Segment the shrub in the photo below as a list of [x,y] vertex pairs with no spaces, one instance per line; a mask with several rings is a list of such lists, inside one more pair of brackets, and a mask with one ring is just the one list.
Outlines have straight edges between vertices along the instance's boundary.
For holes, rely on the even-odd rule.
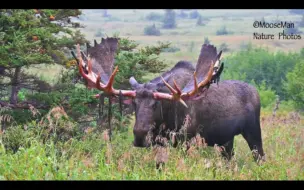
[[210,44],[210,39],[209,41],[208,37],[205,37],[204,40],[204,44]]
[[206,24],[203,23],[203,19],[201,15],[199,15],[199,16],[196,23],[197,26],[203,26]]
[[255,83],[255,87],[256,86],[260,96],[261,107],[265,108],[267,107],[271,107],[273,106],[276,99],[276,96],[275,91],[271,90],[268,86],[267,88],[266,84],[264,80],[260,85],[256,85]]
[[144,28],[144,35],[161,36],[159,35],[161,35],[160,30],[156,28],[155,24],[151,25],[153,26],[148,26]]
[[166,10],[164,19],[163,20],[163,28],[170,29],[176,28],[177,27],[176,20],[176,14],[174,10]]
[[146,20],[151,21],[162,21],[164,17],[163,15],[158,13],[153,12],[149,14],[145,17]]
[[226,43],[222,43],[219,48],[219,50],[223,51],[224,52],[230,51],[229,50],[228,45]]
[[216,31],[216,35],[228,35],[229,33],[224,25],[223,27],[222,27]]
[[105,36],[103,30],[102,29],[98,29],[95,33],[95,35],[93,36],[98,37],[104,37]]
[[166,48],[161,51],[163,52],[175,52],[180,51],[180,48],[176,47],[168,47],[170,48]]
[[193,50],[195,45],[196,44],[192,41],[189,46],[189,52],[193,52]]
[[295,66],[293,70],[287,73],[286,76],[287,80],[285,82],[284,80],[283,86],[286,92],[288,97],[294,102],[294,107],[297,109],[304,110],[304,85],[303,87],[304,79],[304,74],[303,76],[304,70],[304,61],[299,61]]
[[177,16],[180,18],[187,18],[188,16],[187,12],[186,14],[184,10],[181,10],[179,14]]
[[193,11],[189,13],[189,18],[193,19],[197,19],[200,15],[198,11],[196,10]]
[[282,80],[286,80],[286,74],[293,69],[296,63],[302,59],[300,53],[294,52],[287,53],[283,52],[271,52],[267,49],[263,48],[258,48],[251,46],[232,55],[225,58],[225,70],[224,75],[227,75],[229,73],[235,73],[235,75],[239,75],[246,74],[244,81],[249,82],[253,79],[259,86],[265,81],[267,87],[271,88],[271,90],[274,90],[277,95],[279,95],[281,100],[285,100],[289,98],[283,90]]

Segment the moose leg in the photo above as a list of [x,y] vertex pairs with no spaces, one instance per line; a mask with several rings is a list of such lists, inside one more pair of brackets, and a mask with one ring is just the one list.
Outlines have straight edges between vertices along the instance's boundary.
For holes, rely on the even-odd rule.
[[231,160],[231,159],[234,155],[234,147],[233,149],[234,141],[234,137],[232,140],[223,145],[225,149],[226,150],[222,151],[222,156],[226,158],[228,159],[226,160]]
[[99,112],[98,123],[101,127],[102,126],[102,122],[103,118],[102,119],[103,115],[104,103],[104,95],[102,94],[100,94],[99,101],[100,101],[99,104],[99,109],[98,114]]
[[247,130],[245,130],[242,134],[243,138],[244,137],[248,144],[250,149],[253,153],[254,160],[257,162],[259,162],[261,159],[264,160],[264,152],[262,144],[261,131],[259,127],[255,127],[254,130],[250,130],[250,129],[254,128],[250,126],[250,127],[248,126]]
[[109,138],[111,142],[112,128],[111,124],[112,114],[112,103],[111,98],[112,97],[108,96],[109,105],[108,110],[108,117],[109,131]]

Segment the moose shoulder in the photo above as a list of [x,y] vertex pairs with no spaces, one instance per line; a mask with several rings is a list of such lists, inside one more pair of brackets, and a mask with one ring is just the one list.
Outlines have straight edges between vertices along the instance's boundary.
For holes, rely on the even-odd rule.
[[[78,52],[79,70],[81,74],[87,81],[89,87],[98,89],[114,96],[121,94],[126,97],[130,98],[134,107],[136,119],[133,130],[134,136],[134,146],[139,147],[147,147],[155,143],[155,139],[147,140],[148,133],[152,128],[154,132],[153,138],[159,132],[160,126],[164,126],[169,130],[173,130],[177,131],[183,127],[185,117],[190,118],[190,121],[186,127],[187,139],[180,139],[185,140],[194,136],[198,133],[204,138],[206,143],[210,146],[217,144],[225,147],[225,155],[229,160],[233,154],[233,141],[235,136],[240,134],[244,137],[252,151],[257,150],[254,154],[255,159],[263,158],[264,154],[261,135],[260,120],[260,99],[257,90],[252,86],[240,81],[236,81],[228,80],[219,82],[219,78],[224,66],[220,62],[221,52],[217,53],[215,46],[204,44],[195,68],[191,63],[184,61],[180,61],[170,70],[158,77],[145,84],[139,84],[134,77],[130,77],[130,83],[133,90],[117,90],[112,87],[113,80],[118,69],[117,66],[112,73],[104,73],[110,77],[102,78],[96,73],[92,72],[92,63],[91,59],[94,60],[94,64],[106,65],[96,57],[87,58],[87,63],[84,62],[78,46]],[[113,54],[113,48],[101,48],[102,51],[110,51],[109,53],[105,52],[101,52],[102,55]],[[106,42],[114,40],[103,40],[101,44],[97,44],[94,48],[106,46],[111,46]]]

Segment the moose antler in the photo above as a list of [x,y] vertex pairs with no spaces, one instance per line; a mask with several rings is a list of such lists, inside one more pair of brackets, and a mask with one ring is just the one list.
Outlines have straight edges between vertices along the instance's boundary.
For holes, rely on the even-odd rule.
[[105,93],[113,95],[119,95],[121,91],[122,96],[135,97],[136,93],[136,92],[132,90],[118,90],[113,88],[114,78],[116,74],[118,71],[118,66],[116,66],[116,67],[112,73],[106,85],[101,82],[101,74],[97,75],[96,73],[92,72],[92,63],[89,55],[87,58],[87,73],[84,71],[85,63],[82,59],[80,48],[79,44],[77,44],[77,58],[79,62],[78,67],[80,73],[83,78],[87,80],[89,89],[90,88],[95,88],[105,92]]
[[178,101],[184,105],[186,108],[187,106],[183,99],[186,98],[190,97],[194,95],[198,92],[199,88],[202,87],[206,86],[211,81],[213,74],[214,63],[212,61],[212,63],[209,70],[207,75],[204,80],[198,83],[197,84],[196,74],[196,70],[193,75],[194,77],[194,88],[191,90],[184,92],[181,91],[181,90],[176,83],[175,80],[173,80],[174,84],[174,88],[169,84],[162,78],[162,79],[164,83],[168,88],[171,92],[172,94],[161,93],[157,92],[154,93],[154,98],[157,99],[165,99]]
[[[217,77],[218,71],[216,68],[218,66],[221,53],[216,54],[216,47],[204,45],[202,49],[203,50],[200,56],[200,59],[197,68],[193,74],[193,80],[188,83],[181,91],[180,87],[177,84],[175,80],[173,80],[173,87],[168,84],[165,79],[161,75],[161,79],[171,92],[171,94],[167,93],[157,92],[153,92],[153,98],[159,100],[164,99],[174,101],[178,101],[187,107],[186,103],[183,101],[198,93],[199,89],[208,85]],[[92,61],[94,65],[94,56],[91,60],[90,55],[86,56],[83,52],[80,51],[80,47],[78,43],[77,48],[77,58],[74,56],[77,60],[78,66],[79,71],[81,75],[87,82],[87,87],[91,88],[95,88],[105,92],[106,94],[118,96],[119,95],[126,96],[134,98],[136,95],[136,90],[118,90],[113,88],[114,78],[119,70],[117,65],[113,71],[108,72],[112,72],[110,76],[105,79],[101,80],[102,72],[96,71],[94,72],[92,69]],[[208,72],[206,74],[204,79],[200,78],[204,75],[201,69],[203,65]],[[221,65],[219,71],[222,71]],[[98,98],[98,95],[94,97]],[[99,74],[94,73],[99,72]]]

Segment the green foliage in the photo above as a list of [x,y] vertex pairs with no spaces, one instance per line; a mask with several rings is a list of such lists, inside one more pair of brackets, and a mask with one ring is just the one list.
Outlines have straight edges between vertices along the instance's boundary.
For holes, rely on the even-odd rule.
[[206,24],[203,23],[203,19],[201,15],[199,15],[197,19],[196,25],[199,26],[203,26]]
[[194,41],[192,41],[189,46],[189,52],[193,52],[195,45]]
[[[115,58],[115,65],[119,66],[119,71],[116,76],[114,86],[119,87],[123,84],[124,88],[127,86],[129,87],[129,81],[130,77],[134,76],[137,80],[142,82],[142,77],[149,72],[156,73],[160,71],[167,66],[158,58],[159,54],[164,50],[162,49],[168,48],[170,44],[168,43],[160,43],[156,46],[147,46],[140,49],[136,51],[138,44],[134,40],[130,40],[127,38],[120,38],[118,48],[117,54]],[[117,37],[119,36],[114,36]]]
[[178,17],[183,19],[188,18],[188,14],[184,12],[186,11],[182,10],[181,10],[179,14],[177,15]]
[[[0,155],[0,175],[2,180],[117,180],[177,180],[232,180],[303,180],[304,176],[301,168],[302,162],[301,158],[304,152],[300,123],[289,118],[285,122],[281,121],[277,121],[278,127],[273,127],[272,123],[263,122],[263,144],[267,153],[267,161],[261,165],[254,163],[252,159],[252,155],[245,141],[239,135],[235,139],[235,156],[229,163],[220,157],[220,153],[215,148],[199,145],[199,143],[191,144],[191,149],[187,151],[182,147],[174,148],[170,146],[164,149],[154,148],[143,149],[133,148],[132,141],[132,128],[127,128],[127,132],[122,132],[114,131],[111,143],[106,140],[105,135],[97,130],[74,134],[69,140],[60,141],[51,137],[45,140],[41,134],[41,125],[33,123],[28,124],[28,129],[20,128],[18,133],[22,140],[15,144],[19,146],[18,150],[14,153],[9,149]],[[161,166],[161,170],[156,170],[155,166],[160,157],[165,159],[165,164]],[[5,138],[10,138],[17,139],[17,135],[13,135],[13,130]],[[265,120],[270,119],[268,115]],[[23,138],[21,134],[26,134]],[[6,140],[4,144],[8,145]]]
[[164,16],[163,15],[158,13],[152,12],[153,13],[149,13],[145,18],[146,20],[151,21],[159,21],[159,22],[163,20],[164,18]]
[[[61,26],[49,20],[49,16],[54,16],[56,21],[57,22],[66,23],[69,17],[73,17],[82,13],[77,9],[51,9],[53,10],[44,9],[40,10],[41,14],[39,18],[35,17],[35,13],[33,9],[29,9],[25,10],[21,9],[0,9],[0,24],[2,27],[0,54],[1,59],[0,61],[0,65],[10,67],[15,67],[34,64],[49,63],[58,63],[62,64],[62,59],[54,60],[53,53],[57,51],[61,52],[63,47],[70,47],[76,43],[77,39],[73,35],[75,32],[69,28]],[[64,33],[65,37],[59,37],[58,32]],[[85,43],[83,38],[80,42]]]
[[174,10],[168,9],[170,10],[166,10],[165,13],[165,15],[163,21],[163,28],[168,29],[172,29],[177,27],[176,18],[176,14]]
[[219,51],[221,51],[225,52],[229,51],[229,49],[228,44],[224,43],[222,43],[219,47]]
[[211,43],[208,37],[205,37],[204,40],[204,44],[210,44]]
[[159,36],[161,35],[160,30],[156,28],[155,24],[151,25],[153,26],[148,26],[144,28],[144,35],[155,36]]
[[162,52],[168,52],[172,53],[180,51],[180,48],[176,47],[170,47],[163,49]]
[[14,126],[9,128],[3,136],[3,144],[6,150],[6,152],[13,152],[13,153],[17,152],[20,147],[27,148],[30,146],[30,140],[32,140],[31,136],[33,136],[33,134],[29,134],[29,132],[24,130],[23,127],[23,126],[18,125],[20,126]]
[[216,35],[227,35],[231,33],[232,32],[228,32],[226,28],[226,26],[222,26],[221,28],[216,31]]
[[19,91],[18,94],[18,100],[20,101],[24,101],[25,99],[25,94],[26,92],[25,91],[27,90],[23,89]]
[[95,37],[104,37],[104,33],[102,29],[99,28],[96,32],[95,35]]
[[198,11],[196,10],[192,11],[189,13],[189,18],[192,19],[196,19],[200,17],[200,15]]
[[293,70],[287,73],[286,76],[286,81],[283,82],[283,86],[286,92],[288,98],[292,100],[296,109],[304,110],[304,62],[302,61],[298,61],[300,62],[297,62]]
[[284,92],[282,85],[282,79],[285,80],[286,78],[286,73],[292,70],[294,66],[301,58],[300,53],[288,53],[280,52],[274,53],[270,52],[266,49],[262,48],[255,48],[249,45],[248,48],[234,54],[230,56],[225,58],[225,66],[224,78],[230,78],[234,74],[233,79],[241,78],[240,75],[246,75],[243,80],[250,83],[253,79],[259,86],[264,81],[266,82],[266,86],[269,87],[277,93],[281,97],[279,98],[283,100],[288,98]]
[[266,82],[264,81],[259,85],[255,84],[254,80],[252,83],[255,85],[259,93],[260,97],[261,106],[262,108],[273,107],[276,99],[276,96],[275,91],[271,90],[270,88],[266,86]]

